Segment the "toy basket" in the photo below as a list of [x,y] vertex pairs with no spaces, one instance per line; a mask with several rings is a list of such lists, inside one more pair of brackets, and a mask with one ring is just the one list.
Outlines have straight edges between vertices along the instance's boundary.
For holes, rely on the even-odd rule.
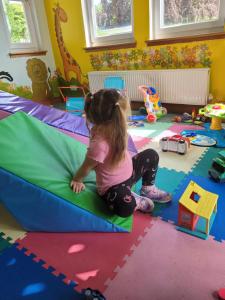
[[104,88],[107,89],[113,89],[124,90],[125,86],[125,83],[122,77],[118,76],[109,76],[104,79]]
[[[66,101],[66,111],[78,116],[82,116],[83,112],[84,112],[85,96],[85,92],[83,87],[79,86],[68,86],[64,87],[59,87],[59,91],[65,103]],[[62,92],[66,90],[65,89],[75,92],[78,90],[82,91],[83,97],[77,96],[72,96],[64,95],[66,94]]]

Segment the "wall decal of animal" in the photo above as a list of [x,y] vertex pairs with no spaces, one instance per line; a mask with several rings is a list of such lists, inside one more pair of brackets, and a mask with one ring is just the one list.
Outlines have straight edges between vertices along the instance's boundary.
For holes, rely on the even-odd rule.
[[55,31],[58,45],[63,62],[65,77],[67,81],[71,81],[70,73],[74,73],[76,76],[77,81],[81,84],[85,85],[85,83],[82,83],[82,77],[83,75],[79,64],[78,63],[69,52],[66,47],[65,44],[63,37],[61,26],[61,22],[67,22],[68,18],[66,13],[65,11],[58,3],[55,8],[53,8],[55,24]]
[[10,82],[14,81],[13,80],[13,78],[8,72],[2,71],[0,71],[0,80],[3,79],[5,79],[9,81]]

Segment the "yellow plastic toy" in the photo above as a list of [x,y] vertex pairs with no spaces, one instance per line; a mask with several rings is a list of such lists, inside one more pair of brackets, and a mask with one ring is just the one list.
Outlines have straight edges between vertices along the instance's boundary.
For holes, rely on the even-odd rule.
[[218,195],[207,191],[202,188],[196,183],[194,181],[190,181],[190,182],[186,189],[182,195],[179,201],[178,222],[178,230],[182,231],[201,238],[207,239],[217,211],[217,205]]

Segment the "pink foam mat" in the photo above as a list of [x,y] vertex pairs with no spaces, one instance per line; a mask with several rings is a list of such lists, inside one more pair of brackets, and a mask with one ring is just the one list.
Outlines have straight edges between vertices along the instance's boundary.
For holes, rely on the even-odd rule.
[[151,139],[146,137],[132,135],[132,139],[137,149],[139,150],[149,143],[150,143]]
[[177,231],[174,225],[165,222],[160,220],[157,220],[130,257],[128,257],[126,262],[112,281],[108,281],[108,286],[104,294],[108,300],[150,300],[148,299],[161,300],[167,299],[170,300],[212,300],[214,292],[225,285],[225,269],[224,265],[225,257],[225,244],[214,241],[211,237],[206,241],[181,232]]
[[10,115],[11,113],[1,110],[0,111],[0,120]]
[[187,130],[199,130],[203,129],[203,127],[196,125],[187,125],[182,123],[180,124],[181,123],[176,123],[174,124],[168,128],[168,130],[174,132],[174,134],[178,134],[182,131]]
[[128,257],[132,252],[132,246],[137,245],[146,233],[147,229],[151,227],[152,216],[139,213],[135,213],[134,220],[133,229],[131,233],[64,233],[59,234],[55,233],[29,233],[21,240],[17,240],[20,246],[28,249],[28,254],[31,253],[35,254],[38,258],[44,260],[49,265],[56,269],[58,273],[63,273],[67,278],[67,280],[72,280],[78,282],[78,289],[90,287],[104,291],[105,287],[104,283],[109,279],[112,279],[115,275],[114,271],[117,267],[121,267],[126,261],[122,259],[127,255]]

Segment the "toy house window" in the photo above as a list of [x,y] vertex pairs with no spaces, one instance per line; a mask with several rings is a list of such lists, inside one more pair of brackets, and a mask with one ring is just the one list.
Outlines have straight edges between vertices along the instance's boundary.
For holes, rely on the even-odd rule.
[[190,199],[197,203],[198,203],[198,202],[200,199],[200,195],[198,193],[194,192],[192,192],[190,196]]
[[82,0],[82,6],[84,23],[86,40],[86,46],[89,47],[109,45],[115,44],[119,44],[134,41],[133,32],[133,0]]
[[29,0],[0,0],[0,8],[3,12],[3,17],[5,25],[7,30],[6,31],[11,51],[15,51],[34,50],[38,50],[38,35],[37,28],[35,20],[35,10],[33,2]]
[[211,33],[224,32],[225,0],[154,0],[150,0],[150,40],[189,36]]

